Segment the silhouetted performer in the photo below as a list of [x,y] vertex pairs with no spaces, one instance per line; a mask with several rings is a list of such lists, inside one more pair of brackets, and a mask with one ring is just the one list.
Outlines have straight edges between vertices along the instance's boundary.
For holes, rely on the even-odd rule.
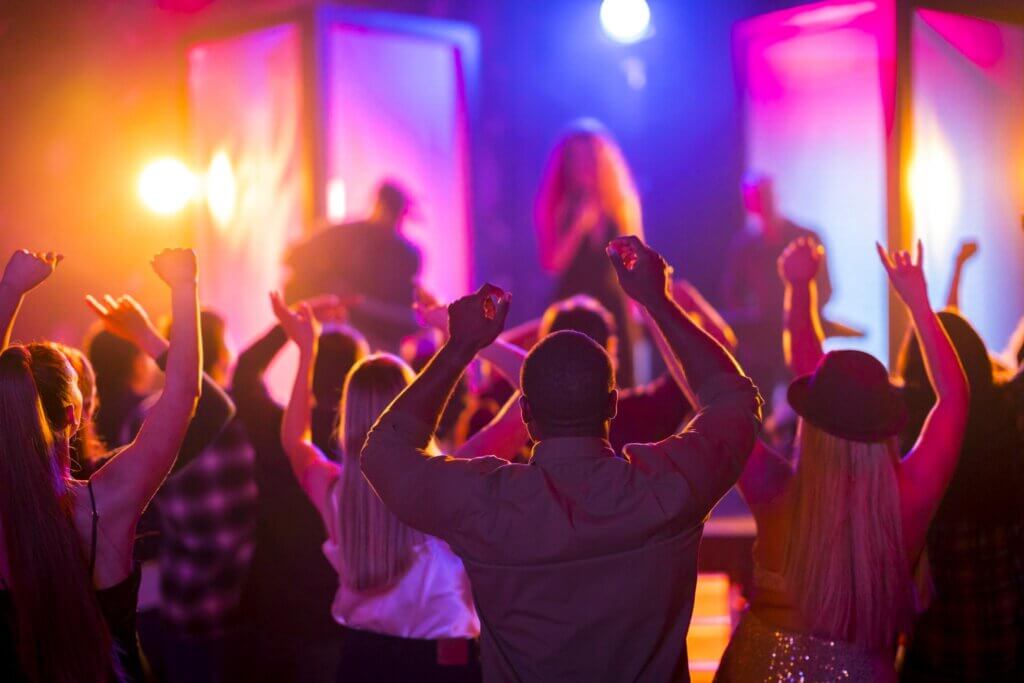
[[605,129],[596,121],[585,120],[574,125],[556,144],[551,153],[538,196],[535,211],[542,268],[558,276],[551,301],[559,301],[581,293],[594,298],[612,314],[619,332],[617,380],[621,386],[628,387],[634,384],[633,342],[638,332],[630,314],[630,303],[619,287],[604,250],[609,241],[623,235],[643,236],[640,203],[630,171],[620,149]]
[[[737,358],[767,399],[774,387],[789,380],[784,358],[782,343],[784,284],[779,276],[777,262],[785,248],[797,238],[806,237],[820,243],[820,238],[815,232],[794,223],[778,213],[771,178],[751,173],[742,182],[743,203],[748,216],[748,224],[733,240],[730,246],[723,281],[723,314],[735,331],[739,341]],[[827,266],[823,261],[817,278],[819,311],[831,298],[831,286]]]
[[323,294],[337,294],[348,304],[352,325],[366,336],[372,347],[397,351],[401,338],[417,329],[411,307],[421,264],[419,249],[401,235],[401,227],[410,207],[410,199],[404,190],[393,181],[384,181],[378,188],[374,207],[369,218],[330,227],[292,248],[285,262],[292,270],[292,278],[286,290],[288,300],[293,301]]

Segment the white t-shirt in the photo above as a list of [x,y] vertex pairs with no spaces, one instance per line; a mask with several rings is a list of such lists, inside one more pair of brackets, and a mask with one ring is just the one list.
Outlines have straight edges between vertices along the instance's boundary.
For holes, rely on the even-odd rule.
[[407,572],[388,589],[371,593],[358,592],[346,584],[340,546],[340,508],[341,482],[340,477],[328,493],[324,522],[329,535],[322,547],[325,555],[339,576],[339,586],[332,605],[332,616],[339,623],[349,627],[397,637],[434,640],[449,638],[476,638],[480,632],[480,624],[475,609],[469,581],[461,561],[442,540],[426,535],[423,542],[413,547],[413,560]]

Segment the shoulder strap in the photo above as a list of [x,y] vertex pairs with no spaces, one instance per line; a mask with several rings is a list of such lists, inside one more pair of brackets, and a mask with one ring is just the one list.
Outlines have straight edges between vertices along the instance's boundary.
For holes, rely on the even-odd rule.
[[93,488],[91,478],[87,484],[92,510],[91,533],[89,569],[90,580],[92,580],[95,568],[97,552],[97,535],[99,516],[96,506]]

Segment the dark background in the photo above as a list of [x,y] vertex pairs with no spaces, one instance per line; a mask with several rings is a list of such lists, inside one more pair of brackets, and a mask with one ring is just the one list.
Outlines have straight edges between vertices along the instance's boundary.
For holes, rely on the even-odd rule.
[[[743,168],[743,146],[731,51],[731,30],[736,22],[756,14],[803,3],[792,0],[650,0],[655,35],[634,47],[614,44],[601,34],[597,0],[381,0],[342,4],[462,20],[476,25],[481,37],[480,117],[474,130],[474,190],[476,198],[477,280],[489,279],[516,292],[513,317],[518,321],[542,311],[550,283],[538,267],[532,220],[533,200],[548,150],[567,122],[582,115],[604,120],[618,138],[633,169],[642,196],[648,240],[714,300],[727,242],[743,221],[737,187]],[[144,213],[135,195],[137,174],[145,161],[165,153],[188,159],[183,60],[185,36],[204,28],[311,3],[287,0],[8,0],[0,6],[0,255],[19,247],[62,250],[68,257],[54,281],[30,297],[15,335],[20,339],[49,336],[77,342],[91,318],[80,300],[85,293],[135,293],[157,313],[166,309],[166,297],[146,264],[157,249],[187,241],[189,218],[163,219]],[[630,88],[623,63],[628,57],[644,63],[645,87]]]

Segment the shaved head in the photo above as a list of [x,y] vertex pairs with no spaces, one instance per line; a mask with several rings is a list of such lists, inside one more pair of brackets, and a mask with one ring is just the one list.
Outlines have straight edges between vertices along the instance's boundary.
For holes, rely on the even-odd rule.
[[612,363],[605,349],[587,335],[573,331],[559,331],[547,336],[532,349],[524,362],[521,379],[524,398],[524,417],[532,430],[537,426],[547,436],[588,434],[605,429],[607,421],[614,416],[615,387]]

